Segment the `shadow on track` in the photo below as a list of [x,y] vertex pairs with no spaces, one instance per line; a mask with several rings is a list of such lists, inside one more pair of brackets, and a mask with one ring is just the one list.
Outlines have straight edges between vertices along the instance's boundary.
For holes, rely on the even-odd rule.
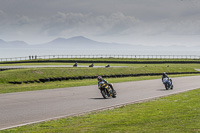
[[165,89],[157,89],[157,91],[168,91]]
[[99,100],[103,100],[105,98],[88,98],[90,99]]

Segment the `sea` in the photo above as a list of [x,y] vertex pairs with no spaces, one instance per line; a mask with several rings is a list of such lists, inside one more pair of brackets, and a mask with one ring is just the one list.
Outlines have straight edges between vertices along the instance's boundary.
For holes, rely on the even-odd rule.
[[49,57],[55,57],[59,55],[61,56],[59,57],[69,57],[67,58],[74,57],[119,57],[126,56],[129,58],[135,58],[135,57],[139,58],[146,57],[144,58],[151,57],[149,58],[154,57],[158,58],[159,56],[163,58],[171,57],[190,58],[200,58],[200,50],[183,50],[161,50],[135,49],[53,49],[49,48],[44,49],[36,48],[19,48],[21,49],[13,48],[0,48],[0,60],[2,60],[5,58],[22,58],[26,57],[27,58],[31,56],[35,56],[40,57],[44,56]]

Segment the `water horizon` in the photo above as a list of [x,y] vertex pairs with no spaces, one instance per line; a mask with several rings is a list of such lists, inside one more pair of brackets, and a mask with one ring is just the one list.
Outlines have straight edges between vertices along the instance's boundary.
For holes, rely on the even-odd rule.
[[23,48],[19,49],[13,48],[1,48],[0,51],[0,58],[8,58],[23,57],[34,56],[53,55],[103,55],[101,56],[110,55],[172,55],[170,56],[177,55],[177,56],[180,55],[186,56],[193,55],[200,56],[200,50],[165,50],[139,49],[55,49],[47,48],[49,49],[30,48]]

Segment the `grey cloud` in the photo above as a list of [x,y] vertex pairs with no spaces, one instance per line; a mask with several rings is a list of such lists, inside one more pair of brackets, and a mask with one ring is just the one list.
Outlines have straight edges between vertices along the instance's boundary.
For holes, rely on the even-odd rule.
[[18,34],[22,39],[26,34],[30,38],[37,36],[41,36],[41,38],[56,37],[54,38],[63,36],[67,37],[75,35],[98,36],[109,38],[128,36],[137,36],[180,35],[196,35],[200,35],[200,0],[126,0],[62,0],[0,0],[0,34],[8,38],[9,38],[12,33],[12,37],[18,37]]
[[92,14],[72,13],[63,13],[59,12],[59,13],[51,18],[50,21],[46,21],[50,23],[46,23],[42,30],[43,30],[50,34],[51,35],[56,33],[57,35],[59,31],[61,34],[64,30],[65,32],[69,31],[73,31],[80,32],[84,30],[91,34],[118,34],[122,33],[127,30],[127,29],[132,28],[138,23],[141,21],[137,19],[136,18],[131,16],[127,16],[120,12],[115,13],[105,16],[96,16]]
[[0,12],[0,16],[5,16],[5,14],[1,9]]
[[6,14],[4,11],[0,10],[0,24],[3,24],[5,22]]
[[163,34],[164,35],[200,35],[199,33],[200,29],[200,20],[187,20],[183,19],[177,20],[166,19],[161,21],[148,23],[143,23],[138,27],[134,30],[137,30],[136,33],[142,35],[140,34],[152,36]]
[[16,19],[17,20],[12,23],[19,26],[30,25],[31,25],[31,19],[29,17],[25,16],[17,16]]

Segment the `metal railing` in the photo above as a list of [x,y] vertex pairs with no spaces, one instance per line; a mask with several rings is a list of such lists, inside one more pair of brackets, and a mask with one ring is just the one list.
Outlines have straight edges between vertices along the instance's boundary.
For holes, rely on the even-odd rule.
[[200,59],[200,55],[43,55],[39,56],[35,55],[33,56],[18,57],[8,58],[0,58],[0,62],[9,61],[14,61],[29,60],[44,59],[48,59],[65,58],[124,58],[141,59]]

